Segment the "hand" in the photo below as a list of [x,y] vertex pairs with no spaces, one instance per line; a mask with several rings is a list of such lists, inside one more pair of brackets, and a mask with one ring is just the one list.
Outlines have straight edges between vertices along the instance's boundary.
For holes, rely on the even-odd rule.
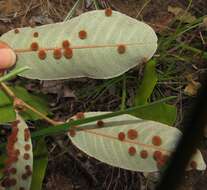
[[0,71],[3,71],[10,68],[11,67],[16,63],[16,55],[14,51],[6,44],[2,42],[0,42]]

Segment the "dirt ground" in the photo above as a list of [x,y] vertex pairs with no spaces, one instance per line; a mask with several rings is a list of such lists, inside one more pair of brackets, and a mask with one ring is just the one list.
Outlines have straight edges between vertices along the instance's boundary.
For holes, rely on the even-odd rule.
[[[43,190],[138,190],[153,189],[158,180],[158,174],[152,174],[146,179],[143,173],[134,172],[112,167],[89,157],[73,146],[67,137],[63,136],[51,137],[47,138],[49,157],[49,162],[43,185]],[[27,81],[25,86],[29,90],[43,92],[49,96],[51,109],[54,113],[56,119],[65,119],[79,111],[89,110],[116,110],[120,104],[120,98],[113,92],[117,89],[111,89],[100,98],[94,101],[90,96],[82,98],[80,89],[84,86],[94,87],[101,82],[98,81],[85,79],[78,79],[80,80],[43,82],[35,81]],[[23,0],[0,0],[0,35],[14,28],[29,26],[34,26],[63,21],[69,11],[77,0],[33,0],[29,1]],[[146,1],[142,0],[112,0],[108,3],[113,9],[144,21],[155,27],[154,23],[163,23],[162,19],[170,16],[167,10],[168,5],[177,6],[186,8],[189,1],[181,0],[153,0],[143,8]],[[204,190],[207,186],[207,170],[203,173],[199,172],[192,172],[186,173],[186,179],[181,188],[183,190]],[[197,16],[201,16],[207,14],[207,0],[193,1],[193,5],[190,11]],[[87,4],[78,7],[75,14],[77,15],[95,8],[87,0]],[[203,152],[206,163],[207,161],[207,152]],[[107,4],[102,3],[103,8]],[[128,84],[133,88],[133,84]]]

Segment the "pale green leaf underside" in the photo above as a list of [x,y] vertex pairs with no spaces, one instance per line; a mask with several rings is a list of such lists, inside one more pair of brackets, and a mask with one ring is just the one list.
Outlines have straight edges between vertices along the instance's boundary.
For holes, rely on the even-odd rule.
[[[17,171],[16,174],[10,174],[10,178],[12,179],[16,179],[17,182],[16,185],[9,188],[5,188],[9,190],[20,189],[20,187],[24,188],[26,190],[30,190],[31,180],[32,179],[31,176],[26,179],[22,179],[22,175],[27,172],[26,171],[25,167],[28,165],[31,167],[31,171],[33,167],[33,157],[32,146],[31,137],[26,143],[25,141],[24,134],[24,130],[29,128],[25,122],[19,114],[18,113],[16,119],[20,121],[19,125],[18,123],[18,128],[17,141],[14,146],[15,146],[15,149],[20,151],[20,153],[18,156],[18,161],[12,164],[11,168],[16,168]],[[30,159],[26,160],[23,158],[24,154],[24,153],[28,153],[30,155]],[[25,144],[29,144],[31,148],[29,148],[31,149],[27,151],[26,152],[24,148]]]
[[[157,36],[151,27],[144,23],[136,20],[130,17],[115,11],[113,13],[110,17],[105,16],[103,9],[98,11],[91,11],[83,14],[66,22],[51,24],[34,28],[27,27],[19,29],[20,32],[17,34],[12,30],[2,36],[0,40],[9,44],[12,48],[16,50],[18,56],[17,67],[29,66],[31,69],[19,75],[28,78],[45,80],[75,78],[78,77],[87,77],[99,79],[105,79],[114,77],[119,75],[134,67],[144,60],[147,60],[151,58],[155,52],[157,47]],[[29,49],[32,42],[38,42],[40,48],[56,48],[61,47],[63,40],[69,40],[71,43],[71,47],[73,50],[73,55],[72,59],[67,59],[63,57],[59,60],[53,59],[53,50],[47,50],[47,58],[44,60],[40,60],[37,55],[37,52],[26,51],[21,53],[21,49]],[[125,44],[126,48],[126,52],[122,54],[118,53],[117,48],[119,44]],[[79,39],[78,32],[84,29],[87,33],[87,38],[83,40]],[[37,38],[33,37],[33,32],[39,32],[39,37]],[[93,48],[90,46],[98,46],[100,47]],[[80,48],[81,45],[85,48]]]
[[[116,117],[104,120],[105,126],[104,128],[80,130],[76,132],[77,134],[73,137],[71,137],[72,142],[80,149],[89,155],[97,159],[110,165],[130,170],[136,171],[147,172],[151,172],[158,171],[157,164],[153,158],[153,154],[156,150],[160,151],[164,154],[170,155],[175,148],[178,141],[182,133],[176,128],[168,126],[167,125],[152,121],[142,120],[133,116],[129,115],[122,115]],[[121,141],[117,138],[119,132],[123,132],[126,134],[129,129],[134,129],[138,131],[139,135],[137,139],[133,140],[128,139]],[[192,160],[196,161],[198,170],[204,170],[206,166],[199,149],[192,159]],[[162,140],[162,144],[160,146],[156,146],[152,144],[152,136],[160,136]],[[147,150],[149,155],[146,159],[141,158],[139,154],[141,150]],[[136,148],[136,155],[132,156],[128,154],[128,148],[132,146]],[[106,112],[88,112],[90,113],[85,113],[85,117],[95,116]],[[94,124],[81,126],[81,128],[95,127]]]

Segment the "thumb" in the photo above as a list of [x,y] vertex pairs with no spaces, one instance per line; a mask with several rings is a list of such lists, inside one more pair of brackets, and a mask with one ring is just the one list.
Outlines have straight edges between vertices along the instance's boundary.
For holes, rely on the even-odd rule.
[[2,42],[0,42],[0,70],[4,70],[8,69],[13,66],[16,62],[16,55],[14,51],[6,44]]

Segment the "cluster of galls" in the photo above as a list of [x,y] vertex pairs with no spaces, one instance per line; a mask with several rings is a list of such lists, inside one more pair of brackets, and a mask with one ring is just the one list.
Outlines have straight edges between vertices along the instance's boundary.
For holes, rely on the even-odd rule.
[[[30,44],[30,50],[33,51],[37,51],[38,58],[41,60],[45,60],[47,57],[47,51],[53,51],[53,58],[57,60],[61,59],[63,56],[67,59],[71,59],[73,56],[73,48],[70,47],[70,42],[67,40],[63,40],[62,43],[61,47],[57,48],[41,48],[37,42],[35,41]],[[87,39],[88,35],[87,31],[83,30],[80,30],[77,35],[79,38],[79,39],[83,40]],[[117,45],[117,52],[120,54],[124,54],[126,50],[126,46],[124,44],[121,44]],[[105,15],[108,17],[112,16],[112,10],[109,8],[108,7],[105,11]],[[38,32],[34,32],[33,35],[34,38],[38,38],[39,37],[39,33]],[[15,34],[17,34],[21,32],[17,29],[14,30]]]
[[[6,148],[8,157],[6,161],[5,162],[4,176],[5,176],[1,183],[2,187],[8,188],[16,186],[20,184],[19,177],[17,176],[21,175],[22,180],[27,180],[32,174],[32,169],[30,165],[26,165],[25,167],[25,171],[23,174],[19,174],[19,173],[16,166],[17,166],[18,161],[22,160],[21,159],[25,160],[25,161],[30,159],[30,154],[28,153],[27,152],[31,150],[31,146],[29,143],[30,137],[30,133],[29,129],[26,128],[24,131],[24,139],[25,143],[24,147],[21,148],[23,149],[18,149],[15,145],[18,141],[18,136],[19,130],[18,125],[20,121],[16,120],[18,121],[13,122],[12,127],[12,131],[8,138],[7,148],[6,146]],[[25,188],[20,186],[17,190],[25,190]],[[20,158],[21,155],[24,158]],[[24,154],[22,153],[23,151],[24,153]]]

